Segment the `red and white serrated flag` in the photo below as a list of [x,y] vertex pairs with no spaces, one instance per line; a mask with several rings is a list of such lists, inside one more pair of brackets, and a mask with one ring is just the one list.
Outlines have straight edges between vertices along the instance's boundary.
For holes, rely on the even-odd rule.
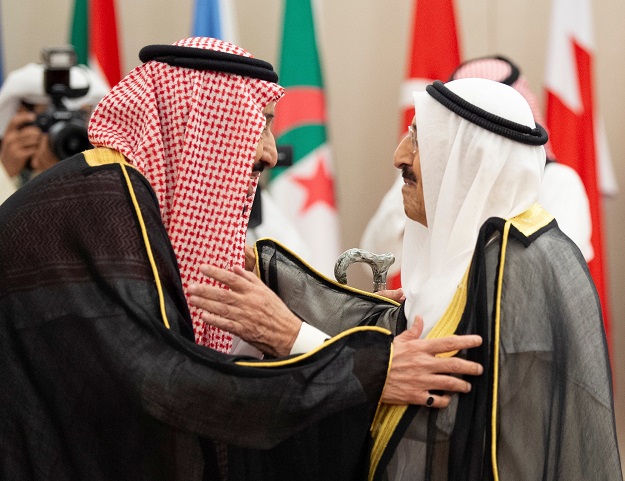
[[[460,63],[460,56],[459,37],[457,31],[454,4],[454,0],[414,0],[413,13],[406,66],[406,75],[401,87],[400,108],[401,112],[400,137],[406,135],[408,126],[412,121],[414,114],[414,105],[412,93],[423,89],[435,80],[446,81]],[[395,289],[401,286],[400,272],[401,254],[401,250],[393,253],[397,259],[389,270],[387,285],[389,289]]]
[[407,127],[412,121],[414,114],[414,105],[412,95],[413,91],[424,90],[426,86],[436,80],[446,81],[460,63],[460,49],[456,25],[454,4],[453,0],[414,0],[412,25],[406,67],[406,76],[401,89],[402,124],[399,129],[402,136],[406,133]]
[[617,189],[603,129],[596,107],[593,73],[594,63],[594,49],[591,4],[590,0],[554,0],[551,19],[545,80],[546,98],[546,121],[554,153],[558,161],[575,169],[582,179],[589,199],[592,224],[591,241],[595,256],[588,264],[598,292],[602,306],[606,333],[609,341],[610,325],[603,225],[603,203],[602,194],[614,194]]

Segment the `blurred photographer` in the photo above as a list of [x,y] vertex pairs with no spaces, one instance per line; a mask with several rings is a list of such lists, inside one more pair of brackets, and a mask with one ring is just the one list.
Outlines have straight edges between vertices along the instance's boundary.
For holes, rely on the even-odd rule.
[[[0,89],[0,133],[2,137],[0,143],[0,204],[33,176],[45,171],[64,158],[90,147],[86,138],[86,129],[91,110],[109,89],[105,82],[91,70],[84,66],[75,66],[75,57],[72,48],[44,49],[44,64],[31,63],[10,73]],[[48,54],[61,52],[61,65],[54,65],[55,58]]]

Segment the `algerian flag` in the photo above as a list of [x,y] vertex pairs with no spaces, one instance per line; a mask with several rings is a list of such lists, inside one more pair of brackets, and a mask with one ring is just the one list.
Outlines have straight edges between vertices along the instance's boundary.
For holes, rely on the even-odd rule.
[[70,41],[77,53],[78,63],[87,65],[105,79],[110,87],[114,85],[121,79],[120,59],[115,11],[115,0],[75,0],[71,31],[71,37]]
[[332,276],[335,262],[340,253],[338,224],[332,159],[326,136],[326,113],[321,71],[316,40],[313,11],[310,0],[286,0],[280,66],[280,84],[286,88],[286,94],[277,105],[273,131],[279,145],[291,145],[293,149],[293,166],[274,169],[269,189],[274,199],[291,220],[310,248],[311,256],[306,261],[314,268],[328,276]]

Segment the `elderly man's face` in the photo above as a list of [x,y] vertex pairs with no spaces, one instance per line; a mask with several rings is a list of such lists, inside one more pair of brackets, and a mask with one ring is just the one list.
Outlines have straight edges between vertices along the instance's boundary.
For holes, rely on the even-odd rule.
[[250,183],[248,189],[248,197],[254,196],[254,179],[257,179],[265,168],[270,168],[276,165],[278,157],[275,140],[271,129],[275,113],[275,102],[270,102],[263,111],[265,118],[265,126],[260,139],[256,147],[256,151],[255,162],[252,169]]
[[407,217],[427,227],[427,222],[423,191],[423,185],[421,176],[420,159],[418,145],[416,139],[416,122],[414,118],[411,127],[412,131],[401,141],[396,150],[394,156],[394,166],[402,171],[402,176],[404,180],[404,185],[402,189],[404,208]]

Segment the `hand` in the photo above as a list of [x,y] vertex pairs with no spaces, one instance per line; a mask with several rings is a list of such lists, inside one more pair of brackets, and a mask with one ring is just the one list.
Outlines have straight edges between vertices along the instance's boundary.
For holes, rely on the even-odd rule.
[[38,174],[47,170],[57,164],[60,160],[52,150],[49,142],[49,138],[48,134],[43,134],[38,148],[31,159],[31,167],[34,173]]
[[16,177],[26,165],[28,161],[37,151],[40,145],[42,134],[41,130],[33,125],[27,125],[35,121],[36,115],[32,112],[17,112],[8,125],[3,137],[0,149],[0,158],[9,177]]
[[395,290],[381,290],[374,293],[378,295],[395,301],[400,303],[404,301],[405,300],[405,296],[402,288],[399,288]]
[[302,321],[292,313],[279,297],[256,276],[240,267],[235,267],[233,272],[203,264],[200,268],[201,273],[227,286],[229,290],[221,287],[193,284],[188,289],[190,296],[189,303],[194,306],[203,309],[202,320],[214,326],[233,333],[260,350],[274,356],[284,356],[289,354],[301,327]]
[[[417,404],[440,408],[448,407],[453,393],[468,393],[472,387],[470,383],[455,376],[464,375],[476,376],[482,374],[483,368],[480,364],[456,357],[436,357],[439,354],[477,347],[482,343],[481,337],[476,335],[451,336],[437,339],[419,339],[423,329],[423,319],[417,315],[412,328],[397,336],[393,342],[393,356],[391,366],[382,395],[382,401],[391,404]],[[441,391],[445,394],[432,394],[431,391]],[[430,396],[432,401],[428,403]]]
[[254,247],[246,244],[245,247],[245,269],[251,272],[255,271],[256,263],[256,258],[255,254]]

